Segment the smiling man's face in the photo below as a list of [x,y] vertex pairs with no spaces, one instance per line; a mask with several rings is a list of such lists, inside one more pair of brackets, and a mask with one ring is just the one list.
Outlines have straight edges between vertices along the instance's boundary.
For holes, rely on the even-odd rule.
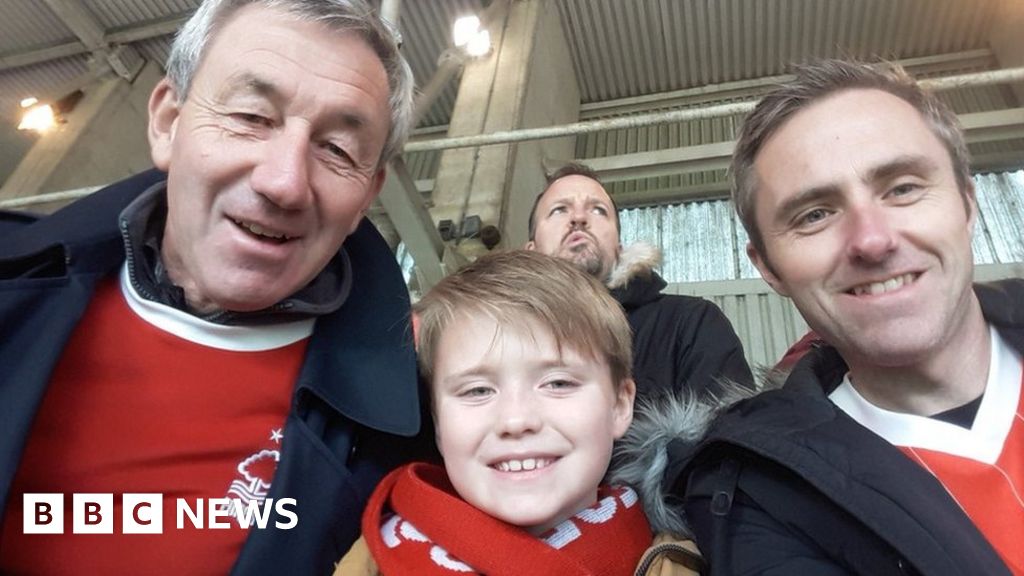
[[388,84],[384,68],[374,51],[359,35],[340,33],[315,22],[305,22],[274,8],[251,5],[239,9],[224,25],[207,48],[188,95],[182,102],[166,79],[157,86],[150,101],[150,139],[155,166],[168,172],[168,213],[161,253],[172,282],[183,288],[190,306],[199,311],[222,309],[245,311],[266,308],[295,293],[320,273],[354,229],[381,188],[384,173],[378,162],[389,129]]
[[617,262],[620,246],[615,209],[608,194],[599,182],[582,175],[570,175],[558,179],[548,187],[539,201],[534,214],[535,236],[525,248],[572,261],[585,271],[601,281],[606,280]]
[[764,255],[749,247],[752,259],[775,290],[791,298],[810,326],[838,349],[849,363],[863,362],[876,366],[907,366],[924,360],[959,330],[973,303],[971,235],[976,211],[971,193],[970,211],[966,208],[947,150],[911,104],[880,90],[850,89],[826,97],[791,116],[765,143],[755,159],[756,185],[755,213],[757,225],[764,239]]

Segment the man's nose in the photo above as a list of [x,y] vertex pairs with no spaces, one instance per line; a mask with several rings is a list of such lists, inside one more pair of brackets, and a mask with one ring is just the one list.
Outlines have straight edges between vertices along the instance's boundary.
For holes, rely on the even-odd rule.
[[309,135],[300,129],[281,129],[264,142],[262,157],[251,173],[251,186],[254,191],[268,199],[273,204],[283,209],[294,210],[306,207],[310,201],[309,172],[311,159]]
[[589,213],[585,207],[576,206],[571,209],[570,216],[570,221],[573,227],[581,227],[586,228],[589,223]]
[[898,232],[893,225],[891,211],[896,208],[887,208],[873,202],[849,208],[847,250],[850,257],[864,262],[877,263],[885,260],[898,247]]

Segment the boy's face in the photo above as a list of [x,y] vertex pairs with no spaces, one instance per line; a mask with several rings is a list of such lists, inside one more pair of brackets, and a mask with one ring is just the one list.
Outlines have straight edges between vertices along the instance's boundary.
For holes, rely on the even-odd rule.
[[635,386],[630,379],[615,390],[607,363],[584,356],[564,345],[561,358],[551,331],[535,320],[527,320],[520,326],[501,326],[493,319],[483,314],[460,314],[445,330],[438,345],[432,393],[438,445],[453,486],[466,501],[494,517],[539,535],[596,501],[596,491],[609,465],[614,440],[622,436],[631,422]]

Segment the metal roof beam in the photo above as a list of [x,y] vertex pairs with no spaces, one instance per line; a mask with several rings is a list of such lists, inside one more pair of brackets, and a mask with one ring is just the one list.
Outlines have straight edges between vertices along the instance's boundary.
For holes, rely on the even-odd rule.
[[703,200],[718,199],[730,196],[730,181],[719,181],[705,184],[666,188],[657,188],[640,191],[620,193],[613,194],[616,204],[620,209],[634,208]]
[[687,173],[708,171],[728,168],[735,142],[731,141],[665,149],[653,151],[583,159],[578,160],[597,172],[602,182],[606,183]]
[[390,162],[386,179],[379,199],[396,230],[412,256],[422,279],[425,284],[424,290],[440,281],[446,274],[441,259],[444,253],[445,246],[424,203],[423,199],[402,158],[398,157]]
[[[0,56],[0,71],[88,53],[92,51],[83,41],[73,41]],[[102,36],[102,44],[106,46],[130,43],[175,33],[182,24],[187,21],[190,14],[151,22],[106,33]]]
[[88,50],[95,51],[108,48],[104,38],[105,32],[101,26],[80,2],[68,0],[42,0],[74,34]]
[[133,80],[144,64],[144,60],[132,46],[114,45],[108,42],[105,31],[100,24],[78,0],[43,0],[57,16],[79,39],[84,47],[90,51],[97,60],[107,63],[117,75],[129,81]]

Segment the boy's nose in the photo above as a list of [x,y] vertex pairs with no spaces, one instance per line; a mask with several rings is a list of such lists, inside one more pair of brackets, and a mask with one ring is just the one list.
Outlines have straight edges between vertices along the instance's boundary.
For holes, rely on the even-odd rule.
[[513,393],[506,396],[500,400],[501,406],[497,424],[499,435],[514,437],[529,433],[538,431],[542,425],[542,421],[536,407],[529,399],[527,394]]

